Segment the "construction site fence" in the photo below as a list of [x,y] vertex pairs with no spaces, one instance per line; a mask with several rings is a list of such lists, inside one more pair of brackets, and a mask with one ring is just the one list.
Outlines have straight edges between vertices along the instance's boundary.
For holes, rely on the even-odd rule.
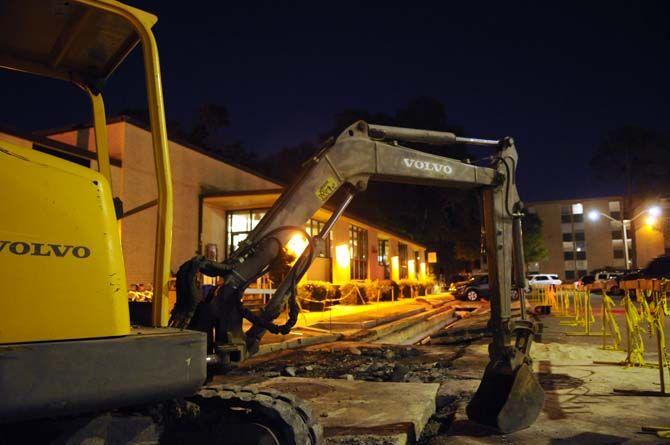
[[[626,351],[626,357],[622,362],[610,363],[626,366],[658,368],[659,374],[661,395],[670,395],[666,391],[665,369],[670,369],[670,359],[666,341],[666,317],[670,316],[670,306],[667,301],[670,296],[670,279],[640,279],[623,281],[618,286],[624,291],[618,302],[604,289],[568,284],[557,286],[534,286],[528,296],[528,301],[534,306],[550,306],[552,315],[562,318],[561,325],[575,327],[566,335],[581,336],[602,336],[602,349]],[[591,297],[597,292],[602,300],[599,314],[594,314]],[[615,316],[615,310],[621,310],[624,316],[623,330]],[[656,360],[649,363],[646,352],[656,353]],[[644,340],[646,336],[656,346],[647,352],[648,345]],[[622,331],[625,331],[625,346],[623,340]]]

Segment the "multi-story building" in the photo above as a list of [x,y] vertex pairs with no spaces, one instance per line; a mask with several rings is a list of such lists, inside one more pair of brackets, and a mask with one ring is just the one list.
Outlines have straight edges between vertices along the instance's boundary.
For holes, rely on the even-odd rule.
[[[528,268],[530,272],[558,273],[565,281],[575,280],[590,271],[609,267],[626,270],[623,225],[626,217],[626,227],[629,258],[629,268],[644,267],[657,256],[670,253],[670,198],[666,197],[652,200],[644,200],[634,204],[632,212],[624,214],[624,199],[620,195],[597,198],[548,201],[528,203],[528,209],[539,216],[543,224],[542,231],[545,244],[550,254],[545,261],[529,263]],[[591,213],[598,215],[604,214],[610,217],[588,218]]]
[[[174,220],[171,270],[175,272],[182,263],[198,253],[220,261],[229,255],[256,225],[282,192],[283,185],[243,166],[236,165],[183,141],[171,139],[169,143],[174,193]],[[125,214],[119,222],[128,282],[132,284],[150,284],[153,280],[154,243],[156,230],[156,183],[150,132],[142,124],[125,117],[108,120],[108,129],[112,171],[112,187],[114,195],[122,201]],[[306,279],[321,280],[342,283],[352,279],[421,278],[426,276],[426,262],[425,247],[386,227],[382,227],[346,213],[334,226],[329,238],[306,275]],[[60,157],[87,167],[96,168],[94,134],[88,125],[26,135],[11,131],[0,132],[0,140]],[[315,236],[331,214],[328,208],[321,208],[306,225],[305,231]],[[287,246],[296,250],[303,248],[306,240],[297,238]]]
[[[527,205],[529,212],[537,214],[542,222],[542,231],[545,245],[550,254],[546,260],[528,264],[529,272],[557,273],[563,280],[572,281],[593,270],[608,267],[625,268],[625,256],[622,223],[613,221],[607,218],[600,218],[594,221],[586,216],[592,211],[601,212],[618,221],[622,220],[624,200],[620,195],[598,198],[533,202]],[[629,248],[633,245],[629,237]]]

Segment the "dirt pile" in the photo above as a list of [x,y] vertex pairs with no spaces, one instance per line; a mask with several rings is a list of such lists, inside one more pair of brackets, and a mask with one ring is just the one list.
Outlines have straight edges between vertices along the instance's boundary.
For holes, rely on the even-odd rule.
[[387,345],[357,345],[343,345],[291,352],[260,363],[255,363],[253,367],[236,369],[229,375],[259,375],[265,377],[287,376],[292,377],[331,378],[385,382],[421,382],[425,383],[440,382],[447,378],[452,361],[460,355],[459,349],[445,350],[443,354],[435,354],[434,348]]

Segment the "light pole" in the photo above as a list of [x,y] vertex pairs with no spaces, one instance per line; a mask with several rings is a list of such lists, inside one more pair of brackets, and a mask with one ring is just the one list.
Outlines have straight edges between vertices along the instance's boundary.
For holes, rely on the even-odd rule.
[[661,213],[661,208],[658,206],[652,206],[642,211],[630,219],[624,219],[618,220],[607,214],[594,209],[594,210],[589,211],[588,216],[590,220],[597,221],[601,215],[614,222],[622,226],[623,241],[624,245],[625,269],[630,270],[630,265],[627,230],[627,226],[640,217],[648,213],[649,217],[648,224],[653,225],[656,219]]

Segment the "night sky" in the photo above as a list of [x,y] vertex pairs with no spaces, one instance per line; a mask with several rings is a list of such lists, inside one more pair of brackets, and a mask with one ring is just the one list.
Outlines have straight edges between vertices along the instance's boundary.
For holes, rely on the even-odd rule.
[[[627,123],[670,131],[670,31],[668,11],[662,3],[640,2],[405,2],[395,7],[392,2],[312,2],[290,6],[257,2],[187,2],[126,0],[131,4],[158,14],[160,20],[155,30],[161,52],[168,118],[189,122],[199,104],[212,101],[227,106],[232,120],[226,135],[261,154],[311,138],[331,127],[333,113],[349,108],[392,113],[417,96],[433,96],[445,104],[450,124],[461,125],[469,136],[491,138],[513,135],[520,152],[520,192],[524,201],[605,195],[622,192],[618,183],[604,184],[590,178],[588,161],[606,130]],[[3,98],[2,125],[26,131],[77,123],[89,119],[87,98],[75,88],[60,82],[2,72]],[[144,85],[139,50],[109,81],[106,99],[110,116],[127,107],[144,107]]]

